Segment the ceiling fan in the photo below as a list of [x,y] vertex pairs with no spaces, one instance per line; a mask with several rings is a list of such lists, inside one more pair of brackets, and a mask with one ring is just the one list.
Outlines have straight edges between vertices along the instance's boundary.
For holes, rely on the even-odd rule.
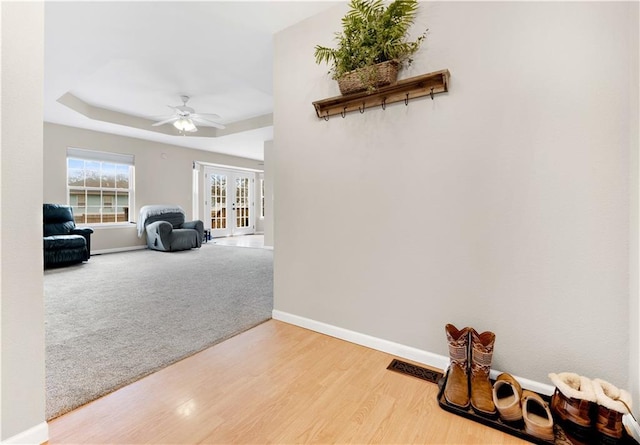
[[167,105],[175,111],[173,115],[157,122],[153,123],[152,126],[158,126],[170,123],[173,123],[173,126],[183,133],[186,132],[196,132],[197,130],[195,123],[203,124],[221,129],[225,129],[225,126],[211,119],[218,119],[221,117],[216,114],[209,114],[195,113],[195,111],[192,107],[186,106],[190,96],[182,95],[181,98],[183,105],[175,106]]

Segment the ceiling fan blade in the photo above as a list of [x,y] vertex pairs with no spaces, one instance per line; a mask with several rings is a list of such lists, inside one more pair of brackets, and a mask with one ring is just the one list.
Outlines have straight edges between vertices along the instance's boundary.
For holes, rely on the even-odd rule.
[[198,116],[207,119],[221,119],[221,116],[217,114],[213,113],[192,113],[192,115]]
[[192,114],[196,112],[195,111],[193,108],[186,106],[177,106],[179,107],[175,107],[175,110],[180,113],[186,115]]
[[216,128],[223,129],[227,128],[225,126],[221,124],[208,119],[204,118],[200,115],[193,114],[189,117],[194,121],[199,122],[204,124],[207,125],[215,127]]
[[173,117],[157,122],[153,123],[152,126],[158,126],[166,124],[174,121],[180,118],[178,117],[180,116],[171,116]]

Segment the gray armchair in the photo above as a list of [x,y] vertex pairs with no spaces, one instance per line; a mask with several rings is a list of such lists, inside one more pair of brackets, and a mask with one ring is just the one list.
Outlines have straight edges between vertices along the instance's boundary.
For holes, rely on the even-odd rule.
[[200,248],[202,244],[204,233],[204,227],[203,222],[199,220],[193,221],[185,221],[185,212],[181,207],[177,206],[155,205],[150,205],[141,207],[138,223],[138,235],[142,236],[142,232],[146,233],[147,245],[150,249],[169,252],[174,251],[187,250],[193,248]]

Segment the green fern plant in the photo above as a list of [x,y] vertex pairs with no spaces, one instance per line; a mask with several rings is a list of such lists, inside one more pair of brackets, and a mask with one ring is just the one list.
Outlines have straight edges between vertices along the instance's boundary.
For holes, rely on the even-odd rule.
[[418,7],[418,0],[394,0],[387,7],[382,0],[350,0],[348,13],[342,18],[342,32],[336,33],[337,47],[331,48],[319,45],[315,46],[315,59],[317,64],[326,63],[331,66],[330,73],[333,79],[337,79],[351,71],[384,62],[394,60],[401,64],[411,62],[411,57],[419,48],[426,35],[426,31],[414,41],[408,41],[407,36],[410,28],[414,22]]

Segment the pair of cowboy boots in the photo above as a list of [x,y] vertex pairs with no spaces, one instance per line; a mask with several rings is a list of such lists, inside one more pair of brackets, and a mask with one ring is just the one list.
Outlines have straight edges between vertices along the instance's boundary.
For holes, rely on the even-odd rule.
[[470,405],[476,413],[490,417],[496,417],[497,413],[493,400],[492,387],[489,377],[495,340],[495,334],[489,331],[478,334],[475,329],[468,327],[458,330],[453,324],[446,324],[445,330],[449,348],[450,364],[444,392],[445,399],[448,404],[464,409],[468,409]]
[[556,387],[551,400],[551,410],[553,414],[562,425],[569,440],[576,445],[593,443],[594,439],[601,444],[612,445],[621,443],[623,435],[624,426],[622,421],[623,415],[631,412],[631,398],[629,393],[601,379],[592,379],[573,373],[565,372],[556,374],[552,372],[549,377]]

